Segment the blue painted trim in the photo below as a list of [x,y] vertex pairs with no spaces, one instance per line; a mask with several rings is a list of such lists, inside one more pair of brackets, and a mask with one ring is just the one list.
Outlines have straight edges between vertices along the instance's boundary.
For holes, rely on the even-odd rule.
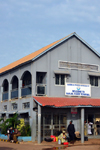
[[[21,140],[26,141],[32,141],[32,137],[30,136],[19,136],[18,139],[18,141],[23,141]],[[0,134],[0,139],[8,140],[6,139],[8,139],[7,135],[3,134]]]
[[22,137],[24,136],[21,137],[20,135],[18,138],[18,141],[23,141],[21,140],[26,141],[32,141],[32,137],[30,136]]
[[7,135],[3,134],[0,134],[0,139],[8,140],[6,139],[8,139]]

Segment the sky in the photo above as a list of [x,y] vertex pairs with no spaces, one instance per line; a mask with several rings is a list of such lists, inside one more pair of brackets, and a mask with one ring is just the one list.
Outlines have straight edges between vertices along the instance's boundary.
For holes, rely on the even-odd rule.
[[75,32],[90,45],[99,53],[100,53],[100,1],[98,0],[0,0],[0,68],[1,68],[27,55],[45,46],[66,36],[74,32]]

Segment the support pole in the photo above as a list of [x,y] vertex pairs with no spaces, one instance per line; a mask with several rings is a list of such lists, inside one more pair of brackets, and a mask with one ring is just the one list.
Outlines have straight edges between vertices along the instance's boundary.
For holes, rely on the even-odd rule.
[[42,106],[38,105],[38,144],[42,143],[41,142],[41,107]]
[[81,108],[81,143],[84,143],[84,108]]

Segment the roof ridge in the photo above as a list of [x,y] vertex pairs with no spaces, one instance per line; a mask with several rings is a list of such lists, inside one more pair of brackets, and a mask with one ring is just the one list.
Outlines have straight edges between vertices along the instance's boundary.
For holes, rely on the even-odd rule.
[[65,39],[65,38],[70,36],[73,35],[74,32],[70,34],[52,43],[43,47],[38,50],[27,55],[9,64],[8,65],[1,68],[0,69],[0,74],[14,68],[20,65],[29,61],[33,60],[33,58],[37,57],[39,55],[43,53],[41,52],[45,52],[47,49],[53,47],[51,46],[55,46],[55,44],[56,44]]
[[6,66],[1,68],[0,70],[0,74],[1,74],[14,68],[18,67],[18,66],[28,62],[31,61],[32,61],[44,54],[46,52],[50,50],[54,47],[68,39],[74,35],[86,45],[98,56],[100,57],[100,54],[94,49],[86,42],[79,36],[75,33],[77,32],[74,32],[70,34],[52,43],[46,46],[45,46],[38,50],[34,52],[32,52],[32,53],[25,56],[11,63]]

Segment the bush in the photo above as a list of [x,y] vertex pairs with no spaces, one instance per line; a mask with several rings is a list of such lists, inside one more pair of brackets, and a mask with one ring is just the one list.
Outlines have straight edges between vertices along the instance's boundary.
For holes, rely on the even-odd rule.
[[13,116],[13,117],[6,119],[6,121],[4,121],[3,117],[1,120],[0,118],[0,123],[2,121],[4,122],[0,124],[1,132],[3,134],[7,134],[7,129],[11,127],[16,128],[17,126],[20,122],[20,120],[18,120],[18,114],[16,112]]
[[20,119],[20,123],[17,127],[17,129],[21,132],[21,136],[31,136],[31,129],[29,124],[25,125],[24,119]]
[[31,136],[31,130],[30,125],[26,125],[22,127],[20,131],[21,132],[21,136]]

